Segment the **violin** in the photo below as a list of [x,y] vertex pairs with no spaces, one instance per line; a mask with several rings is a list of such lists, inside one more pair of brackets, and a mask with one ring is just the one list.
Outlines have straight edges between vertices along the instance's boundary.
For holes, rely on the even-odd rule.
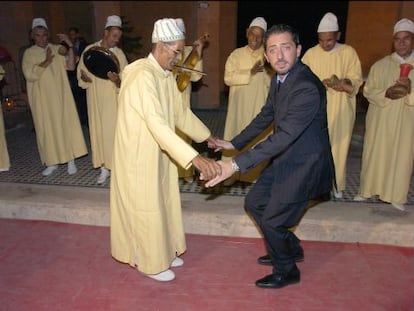
[[[176,78],[178,89],[182,92],[185,90],[190,82],[191,77],[191,73],[196,73],[206,75],[205,73],[199,71],[194,69],[196,65],[200,58],[196,49],[194,45],[193,48],[186,59],[182,62],[178,62],[174,67],[174,72],[177,76]],[[209,34],[205,32],[198,40],[202,45],[209,38]]]

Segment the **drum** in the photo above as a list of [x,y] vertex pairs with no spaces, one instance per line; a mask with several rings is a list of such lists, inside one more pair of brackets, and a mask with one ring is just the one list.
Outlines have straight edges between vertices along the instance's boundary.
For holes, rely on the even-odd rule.
[[108,79],[107,74],[110,70],[111,72],[120,73],[120,67],[119,62],[115,54],[108,49],[98,46],[94,46],[84,52],[83,61],[87,69],[93,74],[98,77],[102,79]]

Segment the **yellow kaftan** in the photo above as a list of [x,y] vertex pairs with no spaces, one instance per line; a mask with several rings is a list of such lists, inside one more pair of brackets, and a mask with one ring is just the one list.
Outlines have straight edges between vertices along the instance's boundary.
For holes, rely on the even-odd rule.
[[198,153],[175,133],[175,126],[197,142],[202,142],[210,136],[210,131],[183,103],[173,75],[170,71],[164,71],[150,53],[148,58],[140,59],[126,66],[123,72],[123,79],[118,100],[118,116],[115,135],[110,193],[111,230],[111,251],[114,258],[121,262],[134,266],[138,263],[138,270],[147,274],[155,274],[168,269],[173,259],[185,251],[186,247],[176,163],[186,168],[192,166],[191,161]]
[[[2,107],[0,105],[0,169],[9,169],[10,167],[10,162],[9,157],[5,132],[5,127],[4,123]],[[0,81],[4,78],[5,72],[4,68],[0,65]]]
[[[191,107],[191,95],[192,87],[191,82],[195,82],[199,81],[202,77],[202,75],[197,73],[191,73],[190,78],[190,82],[185,90],[181,93],[183,97],[183,102],[186,107]],[[194,175],[194,168],[192,167],[185,169],[178,165],[178,173],[180,178],[190,177]],[[193,46],[184,46],[183,60],[185,60],[193,50]],[[188,143],[191,144],[193,140],[186,135],[178,129],[176,131],[179,136]],[[203,69],[203,61],[199,60],[196,64],[193,69],[200,71],[204,70]]]
[[318,76],[321,81],[329,78],[334,74],[340,79],[350,79],[353,86],[353,92],[349,94],[345,92],[338,92],[331,88],[327,88],[327,116],[329,133],[332,153],[334,161],[337,186],[337,190],[343,191],[346,187],[346,164],[356,116],[356,96],[363,82],[361,64],[358,56],[354,48],[348,45],[337,43],[335,48],[330,51],[323,50],[319,44],[309,49],[302,58],[302,62],[309,66],[314,73]]
[[45,68],[39,66],[46,58],[46,50],[36,45],[25,50],[22,61],[22,67],[25,78],[27,82],[27,92],[29,104],[34,123],[38,148],[42,164],[48,166],[65,163],[76,158],[87,154],[87,149],[80,123],[78,114],[73,96],[67,76],[65,58],[58,53],[59,45],[49,44],[52,50],[54,57],[52,63]]
[[[224,131],[224,140],[230,140],[242,131],[254,118],[258,114],[265,103],[268,95],[272,73],[268,71],[259,72],[252,76],[249,72],[258,60],[264,62],[264,51],[263,47],[253,50],[247,45],[233,51],[226,60],[224,78],[224,82],[229,88],[228,106]],[[254,182],[257,178],[260,172],[267,163],[264,163],[244,174],[240,174],[238,178],[242,181]],[[271,132],[272,128],[270,127],[262,133],[262,134],[242,150],[249,149],[268,136]],[[239,152],[233,151],[223,151],[223,160],[235,156]]]
[[[400,99],[392,100],[385,97],[386,89],[394,84],[400,73],[400,63],[393,54],[383,58],[375,63],[370,70],[363,92],[369,103],[366,119],[366,128],[365,132],[360,181],[360,192],[362,196],[368,198],[377,194],[382,201],[404,204],[407,200],[413,165],[414,135],[414,92]],[[414,69],[408,77],[414,82]],[[409,61],[414,65],[414,58]]]
[[[83,61],[84,53],[94,46],[101,46],[102,39],[86,47],[81,56],[77,69],[78,84],[81,88],[86,89],[89,127],[93,167],[96,168],[103,166],[111,170],[112,164],[112,154],[117,112],[117,98],[119,90],[115,84],[108,79],[102,79],[89,72]],[[116,55],[120,65],[120,73],[123,69],[127,64],[127,59],[121,48],[115,47],[109,50]],[[81,69],[91,78],[92,82],[84,82],[81,78]]]

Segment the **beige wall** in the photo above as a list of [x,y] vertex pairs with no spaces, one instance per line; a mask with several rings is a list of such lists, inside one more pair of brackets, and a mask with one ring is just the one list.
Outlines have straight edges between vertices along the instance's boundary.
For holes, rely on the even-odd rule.
[[[223,83],[224,65],[227,57],[236,46],[237,34],[237,1],[98,1],[80,1],[76,2],[46,1],[2,1],[0,15],[0,46],[4,46],[11,53],[14,60],[18,61],[18,49],[29,41],[27,34],[30,28],[33,17],[44,17],[47,21],[50,29],[51,41],[56,42],[56,33],[66,31],[71,26],[78,26],[81,32],[90,43],[102,37],[103,28],[107,16],[115,14],[123,16],[128,20],[135,33],[143,38],[142,42],[143,46],[139,58],[147,55],[151,48],[151,35],[154,21],[163,17],[182,17],[187,27],[187,44],[191,44],[196,39],[206,32],[210,33],[209,45],[204,54],[204,70],[207,75],[202,80],[202,84],[198,84],[193,96],[192,106],[202,108],[215,108],[219,106],[221,94],[228,89]],[[414,1],[350,1],[349,6],[346,36],[346,42],[356,49],[361,59],[364,75],[368,73],[370,67],[375,61],[392,51],[392,29],[396,20],[403,17],[414,19]],[[200,6],[200,2],[207,6]]]

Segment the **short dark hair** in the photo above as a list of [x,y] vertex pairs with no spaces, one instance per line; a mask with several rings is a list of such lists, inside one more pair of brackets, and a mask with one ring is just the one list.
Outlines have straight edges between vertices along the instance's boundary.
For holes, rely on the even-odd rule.
[[297,31],[291,26],[286,24],[276,24],[278,25],[274,25],[265,32],[264,39],[264,49],[266,50],[267,45],[267,41],[270,35],[274,34],[283,33],[287,32],[290,33],[295,44],[298,45],[300,44],[299,35]]
[[68,31],[70,32],[73,31],[76,33],[79,33],[79,29],[76,27],[72,27],[74,26],[70,27]]

